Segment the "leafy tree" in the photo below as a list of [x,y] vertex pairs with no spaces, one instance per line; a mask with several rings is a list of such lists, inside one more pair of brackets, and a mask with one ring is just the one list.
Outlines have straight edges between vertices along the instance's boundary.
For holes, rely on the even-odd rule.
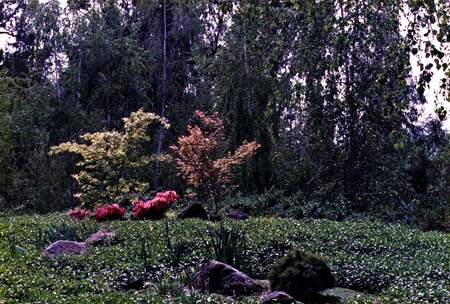
[[174,152],[179,171],[185,180],[193,187],[195,192],[190,190],[191,194],[201,199],[206,199],[214,206],[216,214],[218,211],[217,200],[227,194],[235,186],[232,182],[233,176],[233,169],[241,165],[246,161],[251,158],[260,147],[255,141],[251,142],[244,141],[233,153],[229,153],[222,157],[220,157],[225,147],[225,140],[222,120],[219,117],[217,111],[210,116],[201,111],[197,110],[194,114],[194,118],[198,121],[198,125],[188,125],[188,129],[189,135],[179,137],[178,142],[178,146],[170,146]]
[[436,103],[438,115],[443,118],[447,115],[441,101],[450,101],[450,71],[449,67],[450,63],[450,2],[445,0],[428,1],[420,0],[405,1],[402,12],[404,17],[408,19],[406,37],[408,44],[408,49],[413,57],[418,59],[419,75],[417,83],[417,91],[423,99],[426,88],[430,88],[430,83],[434,77],[439,83],[439,89],[430,92],[433,100],[428,101]]
[[123,119],[124,125],[124,132],[110,131],[83,134],[80,138],[84,143],[67,142],[51,148],[50,154],[54,155],[68,152],[78,154],[82,158],[76,165],[80,170],[78,174],[73,175],[79,186],[79,191],[76,195],[83,206],[91,208],[96,204],[107,204],[117,202],[128,201],[137,199],[139,194],[144,193],[149,190],[149,180],[145,178],[151,164],[157,157],[148,153],[148,145],[150,138],[147,134],[149,125],[161,124],[168,128],[168,124],[158,116],[152,113],[146,113],[141,109],[136,112],[131,113],[130,117]]
[[13,79],[6,77],[2,77],[0,81],[0,153],[0,190],[0,199],[7,196],[6,190],[10,184],[11,174],[12,174],[10,161],[12,157],[14,145],[12,134],[12,124],[11,109],[12,105],[18,97],[15,91],[15,84]]
[[[223,30],[222,46],[218,48],[211,64],[207,68],[212,70],[213,92],[217,104],[216,109],[223,115],[226,132],[229,136],[231,146],[236,149],[243,140],[251,141],[255,140],[263,145],[250,166],[243,167],[240,173],[243,191],[263,191],[273,186],[275,177],[273,164],[274,148],[278,143],[280,128],[281,113],[279,105],[283,103],[286,94],[285,85],[290,80],[276,76],[282,65],[284,48],[280,43],[281,39],[275,28],[276,11],[270,9],[270,5],[250,3],[243,4],[235,3],[237,9],[233,10],[230,4],[219,5],[219,10],[223,10],[224,18],[230,19],[234,22],[227,28]],[[279,24],[283,36],[285,28]]]
[[77,134],[81,130],[94,132],[103,128],[111,130],[120,126],[122,118],[142,107],[151,111],[150,100],[148,94],[149,81],[148,76],[151,55],[139,43],[135,26],[127,21],[128,16],[121,10],[116,1],[102,1],[86,10],[73,11],[73,17],[66,20],[69,25],[65,39],[65,51],[68,61],[68,66],[61,75],[64,95],[61,103],[57,105],[55,116],[59,122],[63,122],[66,126],[58,136],[60,140]]
[[23,210],[38,209],[42,211],[49,210],[57,204],[61,204],[64,184],[61,174],[65,171],[59,162],[51,162],[47,154],[50,143],[50,134],[48,128],[50,121],[49,117],[50,109],[49,105],[52,96],[55,96],[54,87],[47,85],[40,85],[28,79],[15,79],[5,76],[0,78],[0,99],[2,104],[7,106],[3,108],[0,114],[0,121],[7,124],[4,129],[0,132],[5,139],[0,145],[3,149],[0,159],[2,159],[1,184],[1,194],[6,200],[9,207]]

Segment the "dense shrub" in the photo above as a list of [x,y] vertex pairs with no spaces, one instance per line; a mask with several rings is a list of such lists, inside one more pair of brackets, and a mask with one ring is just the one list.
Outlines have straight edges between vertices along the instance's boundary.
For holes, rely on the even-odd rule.
[[111,220],[115,220],[122,219],[125,214],[125,209],[121,207],[117,204],[111,204],[113,205],[108,205],[99,207],[95,209],[94,214],[96,220],[100,222],[100,221]]
[[310,218],[325,218],[337,220],[341,220],[351,216],[350,202],[341,197],[334,201],[324,201],[310,200],[301,192],[294,193],[290,194],[285,191],[278,189],[271,189],[263,193],[247,196],[240,196],[227,199],[222,202],[222,205],[232,209],[236,209],[241,210],[253,216],[274,216],[297,219]]
[[133,214],[136,219],[149,219],[154,220],[159,219],[164,217],[165,212],[180,196],[174,191],[166,191],[164,192],[159,192],[153,199],[146,201],[138,201],[134,203],[133,208]]
[[420,221],[421,226],[424,231],[429,231],[434,230],[441,231],[450,232],[450,207],[446,206],[439,206],[431,210],[427,210],[423,212],[423,216],[421,222]]
[[70,210],[67,213],[72,220],[77,221],[83,220],[85,218],[90,215],[90,211],[87,209],[81,209],[78,207],[75,208]]
[[99,201],[109,203],[123,201],[132,201],[136,199],[136,193],[145,193],[149,188],[149,169],[157,157],[149,154],[148,145],[150,141],[148,130],[151,125],[161,125],[166,128],[170,127],[165,120],[152,113],[146,113],[141,109],[130,114],[130,117],[123,118],[124,126],[124,132],[113,131],[105,132],[87,133],[80,136],[81,143],[73,142],[67,142],[51,148],[50,155],[57,155],[65,153],[72,153],[80,156],[80,160],[76,163],[79,173],[72,176],[77,182],[79,187],[75,197],[81,202],[84,207],[92,208]]
[[328,265],[324,261],[322,257],[311,254],[308,254],[296,248],[294,248],[285,256],[277,261],[273,266],[268,275],[271,285],[272,290],[279,290],[287,292],[296,299],[306,299],[314,297],[318,292],[327,288],[333,287],[335,280]]

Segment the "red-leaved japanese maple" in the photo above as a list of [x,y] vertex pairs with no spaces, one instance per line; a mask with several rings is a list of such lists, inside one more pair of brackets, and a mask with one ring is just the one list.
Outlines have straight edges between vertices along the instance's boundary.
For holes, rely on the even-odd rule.
[[208,115],[204,111],[197,110],[194,114],[194,119],[198,122],[194,125],[188,125],[188,135],[179,137],[177,146],[170,146],[174,153],[174,157],[181,175],[193,189],[190,189],[191,195],[201,199],[205,199],[214,205],[217,214],[217,199],[236,187],[233,184],[233,169],[242,165],[255,154],[260,145],[254,141],[250,142],[244,141],[241,146],[236,149],[234,153],[228,152],[223,157],[219,157],[222,151],[225,141],[223,122],[219,117],[218,112]]

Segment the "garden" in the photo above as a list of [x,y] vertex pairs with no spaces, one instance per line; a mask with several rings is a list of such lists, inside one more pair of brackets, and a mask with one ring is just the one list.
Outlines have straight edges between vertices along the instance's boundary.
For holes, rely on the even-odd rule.
[[450,0],[393,0],[257,0],[0,0],[0,303],[110,303],[331,304],[450,303],[450,99]]
[[[65,142],[51,148],[49,157],[77,156],[77,173],[72,175],[78,186],[75,195],[79,204],[64,213],[56,212],[39,215],[16,215],[9,213],[0,218],[1,259],[0,278],[0,298],[3,303],[272,303],[445,303],[450,301],[450,240],[447,233],[436,231],[424,232],[411,223],[389,223],[368,214],[361,218],[344,203],[339,209],[307,199],[300,192],[286,197],[283,191],[273,189],[259,195],[239,196],[235,193],[237,169],[249,162],[261,147],[259,143],[244,141],[234,152],[218,153],[226,142],[223,122],[217,112],[210,115],[200,110],[194,111],[193,122],[187,126],[187,135],[180,136],[168,155],[151,155],[143,148],[150,140],[148,129],[153,124],[169,129],[169,123],[160,116],[140,110],[123,119],[123,131],[108,131],[83,134],[78,141]],[[173,163],[186,184],[183,196],[172,190],[154,192],[139,173],[156,161]]]
[[[233,295],[195,291],[191,285],[194,276],[209,259],[227,262],[235,266],[254,280],[266,280],[276,262],[294,248],[323,257],[335,280],[332,290],[316,301],[303,303],[342,303],[343,299],[348,303],[448,303],[450,298],[450,240],[447,234],[439,232],[424,233],[417,229],[374,221],[293,220],[270,217],[237,221],[232,219],[216,222],[197,219],[176,219],[173,212],[169,210],[168,219],[152,221],[130,220],[125,213],[125,219],[99,222],[89,218],[74,222],[66,213],[7,217],[0,217],[1,251],[0,262],[0,298],[5,303],[247,303],[260,303],[261,294]],[[89,247],[82,254],[60,255],[50,258],[43,255],[43,251],[47,245],[60,239],[82,241],[101,228],[116,232],[115,236],[101,244]],[[342,290],[353,290],[342,298]]]

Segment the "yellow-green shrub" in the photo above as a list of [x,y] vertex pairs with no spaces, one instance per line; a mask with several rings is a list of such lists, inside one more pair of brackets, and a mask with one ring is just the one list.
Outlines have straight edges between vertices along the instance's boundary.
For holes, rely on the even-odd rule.
[[75,165],[81,170],[73,176],[79,187],[79,192],[75,195],[84,206],[90,208],[99,203],[111,203],[126,200],[135,200],[138,193],[146,192],[149,187],[149,180],[144,180],[145,172],[156,159],[155,155],[149,153],[149,146],[150,138],[147,134],[148,127],[153,124],[162,124],[166,128],[170,127],[167,122],[154,113],[146,113],[141,109],[136,112],[131,113],[130,117],[124,119],[124,132],[113,131],[90,133],[85,134],[79,137],[83,143],[67,142],[51,148],[50,155],[65,153],[74,153],[80,155],[82,159]]

